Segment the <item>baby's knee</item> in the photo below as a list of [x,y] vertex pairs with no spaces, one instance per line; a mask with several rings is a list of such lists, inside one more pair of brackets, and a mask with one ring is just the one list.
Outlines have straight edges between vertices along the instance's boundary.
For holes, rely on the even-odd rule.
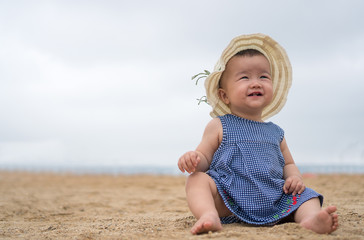
[[202,172],[195,172],[191,174],[187,177],[186,186],[190,184],[194,184],[194,182],[199,181],[200,181],[208,176],[206,173]]
[[186,185],[186,189],[187,188],[191,186],[194,186],[204,184],[210,181],[210,176],[208,175],[204,172],[195,172],[193,173],[187,177]]

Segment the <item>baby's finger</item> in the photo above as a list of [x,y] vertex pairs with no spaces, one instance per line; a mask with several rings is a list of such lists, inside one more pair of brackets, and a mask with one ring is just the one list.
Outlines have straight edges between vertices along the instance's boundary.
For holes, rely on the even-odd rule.
[[182,162],[182,165],[183,169],[189,173],[191,173],[193,168],[192,164],[191,163],[190,157],[189,156],[185,156]]
[[284,184],[283,189],[286,195],[287,193],[288,195],[289,191],[292,181],[291,179],[287,179]]
[[193,161],[194,167],[198,167],[196,166],[198,165],[200,161],[200,158],[197,154],[195,158],[194,159],[194,163]]
[[303,184],[302,183],[300,190],[299,188],[298,194],[301,194],[305,189],[305,185]]
[[197,166],[197,162],[198,154],[194,152],[190,152],[189,156],[189,160],[191,161],[192,166],[195,166],[193,167]]
[[290,194],[291,192],[293,196],[294,195],[298,192],[296,190],[297,182],[293,181],[292,181],[289,191]]
[[180,168],[181,172],[183,172],[184,174],[185,170],[183,166],[184,156],[181,156],[178,161],[178,165],[177,163],[179,170]]
[[193,172],[195,168],[193,164],[193,160],[192,162],[191,158],[188,158],[185,162],[187,168],[186,169],[188,172],[189,173]]
[[295,188],[292,192],[292,196],[294,196],[298,193],[297,192]]
[[293,195],[299,194],[301,189],[302,189],[302,187],[303,183],[301,182],[297,182],[295,189],[293,193]]
[[200,161],[200,158],[198,154],[194,152],[191,152],[190,155],[191,166],[189,167],[191,167],[191,171],[193,171],[193,173],[196,169],[196,168]]
[[189,158],[189,163],[188,164],[192,166],[196,165],[195,164],[196,154],[194,152],[190,152],[188,156]]
[[283,190],[285,194],[287,194],[287,190],[288,192],[286,184],[286,182],[283,187]]
[[292,186],[295,186],[293,187],[292,187],[292,191],[291,191],[293,196],[295,196],[297,194],[298,190],[298,183],[294,181],[293,180]]
[[185,163],[185,159],[186,158],[182,157],[179,162],[179,165],[180,169],[183,173],[186,172],[187,167]]
[[183,167],[182,166],[181,157],[178,162],[178,167],[183,174],[185,171]]

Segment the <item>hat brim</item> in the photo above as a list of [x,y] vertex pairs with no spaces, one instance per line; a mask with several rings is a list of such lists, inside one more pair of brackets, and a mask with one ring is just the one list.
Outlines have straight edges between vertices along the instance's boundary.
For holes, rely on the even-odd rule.
[[230,108],[220,100],[218,95],[219,83],[222,74],[228,61],[238,52],[248,49],[254,49],[264,54],[270,63],[273,86],[273,95],[272,102],[262,110],[262,119],[265,120],[271,117],[280,111],[283,107],[286,101],[287,97],[292,81],[292,70],[290,62],[284,49],[274,40],[268,36],[263,34],[251,34],[249,35],[242,35],[233,39],[223,52],[212,73],[206,78],[205,82],[206,94],[208,102],[212,107],[213,109],[210,115],[214,117],[220,116],[231,113]]

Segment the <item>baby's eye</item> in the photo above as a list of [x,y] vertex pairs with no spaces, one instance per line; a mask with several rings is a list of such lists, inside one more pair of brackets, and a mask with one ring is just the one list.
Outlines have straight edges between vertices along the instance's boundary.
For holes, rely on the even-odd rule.
[[267,76],[264,75],[260,77],[260,79],[264,80],[268,80],[271,79]]
[[239,79],[246,80],[249,78],[247,76],[243,76]]

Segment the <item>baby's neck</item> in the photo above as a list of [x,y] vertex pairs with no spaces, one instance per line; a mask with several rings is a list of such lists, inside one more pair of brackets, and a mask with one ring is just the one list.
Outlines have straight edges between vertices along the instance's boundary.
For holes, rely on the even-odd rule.
[[250,120],[258,122],[265,122],[262,119],[262,118],[261,114],[247,114],[243,113],[245,114],[240,113],[232,112],[232,114],[238,117],[239,117]]

